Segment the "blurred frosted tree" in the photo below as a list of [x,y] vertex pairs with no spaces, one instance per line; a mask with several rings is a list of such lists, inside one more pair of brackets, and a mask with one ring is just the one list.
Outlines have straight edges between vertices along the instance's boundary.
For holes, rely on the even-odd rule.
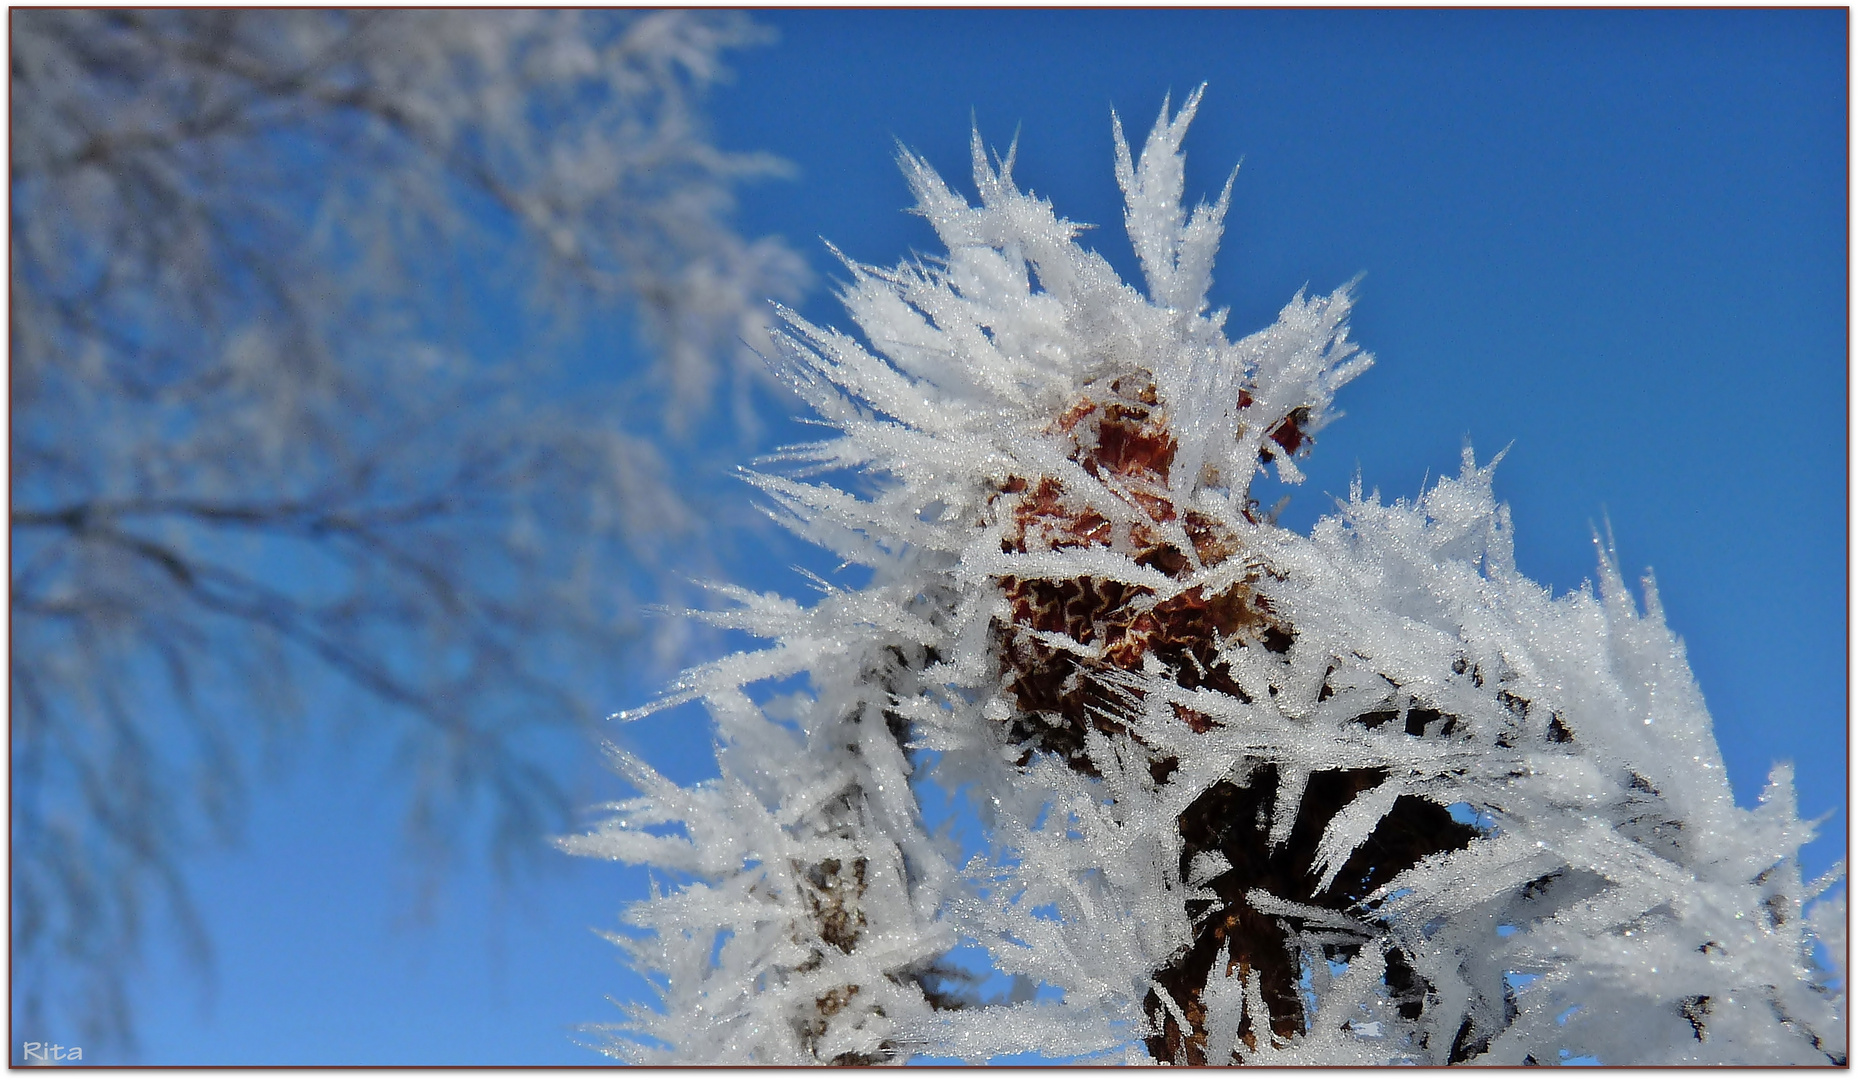
[[[1280,527],[1252,496],[1259,477],[1298,482],[1297,460],[1331,419],[1336,392],[1370,365],[1347,335],[1352,289],[1289,299],[1274,324],[1234,340],[1206,299],[1230,193],[1187,210],[1181,148],[1200,95],[1161,115],[1138,156],[1115,127],[1116,175],[1144,288],[1129,286],[1068,222],[973,144],[974,206],[912,153],[901,158],[917,204],[948,252],[888,268],[851,263],[843,299],[860,337],[788,316],[777,338],[784,372],[829,433],[774,458],[784,469],[755,479],[793,529],[871,576],[856,590],[822,582],[815,604],[725,587],[708,619],[769,643],[690,670],[657,707],[701,699],[716,723],[719,778],[683,787],[618,749],[614,761],[639,793],[568,850],[663,868],[677,884],[632,905],[616,941],[660,995],[599,1030],[614,1057],[650,1064],[866,1064],[1008,1055],[1195,1065],[1813,1064],[1845,1063],[1843,899],[1821,900],[1843,872],[1804,882],[1797,853],[1815,830],[1797,814],[1788,766],[1776,765],[1758,808],[1736,806],[1697,683],[1647,577],[1639,603],[1605,546],[1594,583],[1557,597],[1516,571],[1510,513],[1467,447],[1461,473],[1391,506],[1358,484],[1307,536]],[[944,807],[964,802],[982,840],[964,844]],[[989,999],[978,953],[1013,987]]]
[[[747,19],[717,13],[23,10],[12,13],[11,486],[12,921],[16,1020],[94,1045],[133,1037],[124,982],[158,898],[199,956],[208,946],[183,889],[183,853],[235,827],[249,772],[264,750],[340,716],[394,739],[410,787],[408,843],[436,860],[488,818],[503,856],[559,825],[563,793],[522,739],[535,725],[589,720],[599,679],[628,637],[632,594],[667,537],[693,526],[647,436],[680,434],[726,399],[743,416],[760,366],[743,343],[762,331],[764,298],[794,295],[804,268],[778,240],[747,241],[728,226],[734,185],[780,166],[709,142],[699,106],[727,51],[763,40]],[[594,317],[631,320],[656,360],[626,406],[541,365],[534,340],[500,350],[482,298],[523,295],[519,325],[565,342]]]

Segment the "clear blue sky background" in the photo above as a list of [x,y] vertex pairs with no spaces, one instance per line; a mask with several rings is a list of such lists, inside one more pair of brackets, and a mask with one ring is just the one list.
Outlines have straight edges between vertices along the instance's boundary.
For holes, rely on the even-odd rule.
[[[1102,224],[1089,242],[1132,275],[1111,169],[1110,108],[1139,136],[1167,94],[1211,84],[1188,144],[1189,192],[1211,195],[1243,156],[1214,296],[1239,334],[1263,325],[1302,284],[1325,291],[1364,271],[1354,333],[1379,363],[1340,396],[1346,416],[1321,435],[1285,523],[1306,529],[1356,470],[1387,497],[1416,495],[1425,477],[1453,471],[1467,437],[1484,459],[1513,442],[1496,484],[1514,510],[1519,568],[1562,592],[1594,574],[1593,525],[1610,520],[1629,577],[1650,566],[1711,708],[1739,802],[1751,804],[1775,758],[1795,761],[1804,814],[1836,812],[1806,856],[1810,874],[1844,854],[1846,777],[1847,14],[1824,12],[762,12],[780,43],[737,58],[737,80],[712,101],[721,143],[785,156],[798,175],[750,191],[740,221],[747,233],[783,233],[828,277],[825,236],[856,258],[885,264],[934,245],[891,162],[901,139],[966,187],[970,117],[1001,148],[1021,130],[1018,177],[1072,219]],[[427,921],[417,923],[393,828],[399,811],[385,755],[362,739],[294,762],[261,797],[242,849],[201,861],[192,876],[218,950],[215,992],[202,999],[177,956],[152,956],[138,997],[149,1064],[597,1064],[566,1038],[572,1024],[618,1018],[602,997],[639,998],[645,988],[592,933],[646,888],[643,871],[562,857],[553,873],[500,893],[483,867],[467,866],[441,882]],[[677,714],[630,729],[624,737],[682,779],[712,772],[698,716]],[[822,562],[792,543],[735,537],[724,556],[736,581],[798,592],[791,564]],[[560,760],[603,798],[623,794],[590,753],[563,747]],[[583,358],[590,379],[626,374],[640,361],[607,345]],[[710,474],[690,479],[709,499],[745,501],[747,491]],[[845,322],[824,288],[803,309],[816,321]],[[628,707],[650,696],[654,676],[642,675]]]

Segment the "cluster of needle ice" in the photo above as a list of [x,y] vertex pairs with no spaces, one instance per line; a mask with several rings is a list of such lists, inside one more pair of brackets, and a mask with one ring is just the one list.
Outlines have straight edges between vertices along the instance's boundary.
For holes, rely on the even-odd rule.
[[[1797,1063],[1843,1061],[1843,903],[1804,907],[1832,883],[1802,884],[1796,853],[1813,829],[1798,818],[1785,766],[1754,811],[1734,805],[1702,698],[1647,579],[1642,613],[1602,549],[1598,587],[1556,597],[1514,571],[1508,511],[1491,496],[1492,461],[1391,507],[1357,489],[1306,537],[1255,514],[1248,485],[1265,462],[1295,481],[1294,455],[1322,425],[1336,389],[1368,365],[1345,338],[1350,291],[1291,300],[1273,326],[1232,343],[1205,299],[1228,196],[1184,213],[1181,145],[1198,93],[1132,156],[1118,126],[1116,168],[1148,294],[1127,286],[1066,221],[974,146],[975,207],[911,153],[900,164],[948,255],[887,270],[853,263],[843,298],[861,338],[783,314],[779,369],[835,435],[781,454],[782,470],[753,477],[795,531],[873,574],[857,591],[825,586],[813,605],[728,588],[710,620],[770,643],[689,671],[659,706],[701,699],[715,720],[719,779],[682,788],[617,750],[617,767],[639,793],[568,850],[658,867],[679,882],[627,911],[636,932],[612,936],[663,994],[609,1029],[608,1052],[639,1063],[869,1063],[1033,1052],[1055,1058],[1313,1064],[1425,1063]],[[1070,581],[1132,597],[1141,612],[1243,596],[1279,632],[1211,633],[1189,678],[1179,640],[1115,665],[1104,659],[1112,630],[1039,631],[1007,597]],[[1065,426],[1088,403],[1145,392],[1162,467],[1150,483],[1099,465],[1115,451]],[[1218,912],[1261,919],[1296,965],[1296,1001],[1267,1001],[1260,956],[1231,943],[1205,967],[1184,966]],[[1215,789],[1238,799],[1263,792],[1254,820],[1210,824],[1257,831],[1261,858],[1302,851],[1281,896],[1231,863],[1237,840],[1195,841]],[[1024,655],[1098,673],[1082,716],[1030,716]],[[922,795],[933,786],[966,801],[988,838],[979,855],[925,825]],[[1409,865],[1388,862],[1394,820],[1459,822]],[[1018,991],[989,1002],[947,954],[979,944]],[[1340,776],[1360,789],[1321,818],[1305,802]],[[756,688],[798,676],[810,689],[780,698]],[[831,474],[863,476],[866,495],[827,482]],[[1838,970],[1815,970],[1816,941]]]

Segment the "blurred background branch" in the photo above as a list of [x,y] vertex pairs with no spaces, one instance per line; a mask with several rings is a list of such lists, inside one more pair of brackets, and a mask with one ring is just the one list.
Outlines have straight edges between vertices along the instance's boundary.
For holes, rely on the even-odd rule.
[[[500,867],[566,822],[573,799],[525,740],[535,728],[586,725],[613,707],[602,680],[640,640],[634,614],[670,544],[687,545],[703,526],[672,482],[678,460],[728,458],[752,425],[766,297],[797,299],[806,269],[780,240],[742,238],[729,225],[736,185],[781,171],[780,161],[713,146],[700,107],[728,52],[766,38],[747,18],[714,12],[16,10],[12,16],[11,647],[14,1020],[37,1030],[54,1020],[96,1047],[134,1043],[126,983],[159,908],[203,962],[211,945],[188,900],[183,859],[202,844],[233,840],[255,769],[295,740],[345,728],[387,733],[406,773],[408,850],[435,867],[485,832]],[[593,379],[554,359],[574,337],[617,317],[636,330],[650,364]],[[724,423],[737,437],[698,439]]]

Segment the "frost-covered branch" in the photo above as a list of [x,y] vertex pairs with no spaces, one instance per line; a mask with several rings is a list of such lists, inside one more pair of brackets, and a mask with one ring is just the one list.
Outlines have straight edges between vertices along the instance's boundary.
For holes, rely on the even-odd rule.
[[[638,796],[572,850],[672,869],[682,884],[631,909],[623,942],[640,969],[663,976],[662,1011],[636,1005],[609,1050],[639,1061],[808,1063],[1008,1054],[1192,1064],[1531,1064],[1588,1054],[1607,1064],[1843,1062],[1842,1000],[1813,973],[1814,941],[1843,953],[1827,907],[1804,919],[1797,853],[1813,829],[1797,817],[1784,767],[1755,811],[1734,805],[1700,693],[1647,580],[1642,610],[1604,548],[1597,585],[1556,598],[1514,570],[1509,514],[1468,449],[1460,474],[1391,507],[1357,489],[1307,537],[1278,527],[1249,497],[1261,467],[1292,483],[1340,388],[1369,364],[1346,335],[1352,288],[1290,300],[1274,325],[1232,342],[1205,300],[1228,196],[1185,212],[1181,144],[1198,92],[1133,154],[1116,128],[1116,170],[1146,291],[1127,286],[1067,223],[974,144],[975,207],[911,153],[901,165],[948,254],[888,270],[851,263],[843,299],[863,339],[789,317],[777,338],[782,374],[837,435],[787,452],[757,482],[796,531],[872,573],[864,589],[827,592],[813,607],[736,591],[716,618],[771,643],[690,671],[665,701],[703,700],[716,720],[722,779],[682,789],[625,759]],[[943,950],[978,943],[1021,991],[1002,1003],[940,993]],[[924,827],[924,794],[967,800],[987,839],[978,853]],[[872,495],[805,478],[857,470]],[[772,698],[762,684],[802,675],[806,691]]]
[[[407,766],[410,848],[433,860],[486,820],[501,863],[563,825],[567,794],[532,755],[535,725],[590,723],[614,691],[595,676],[637,641],[632,609],[669,541],[696,531],[659,448],[719,410],[736,420],[767,377],[746,341],[765,340],[766,296],[793,297],[804,269],[778,240],[741,237],[729,222],[737,183],[779,170],[777,161],[718,148],[704,130],[702,102],[729,51],[765,38],[741,15],[697,12],[36,9],[13,13],[11,96],[11,576],[15,1019],[36,1030],[68,1029],[98,1053],[129,1035],[127,977],[159,899],[190,926],[180,859],[198,843],[235,831],[251,764],[312,719],[346,715],[389,740]],[[649,355],[622,394],[569,383],[547,355],[598,320],[636,327]],[[511,359],[489,344],[520,324],[525,355]],[[663,424],[643,423],[639,398],[656,401]]]

